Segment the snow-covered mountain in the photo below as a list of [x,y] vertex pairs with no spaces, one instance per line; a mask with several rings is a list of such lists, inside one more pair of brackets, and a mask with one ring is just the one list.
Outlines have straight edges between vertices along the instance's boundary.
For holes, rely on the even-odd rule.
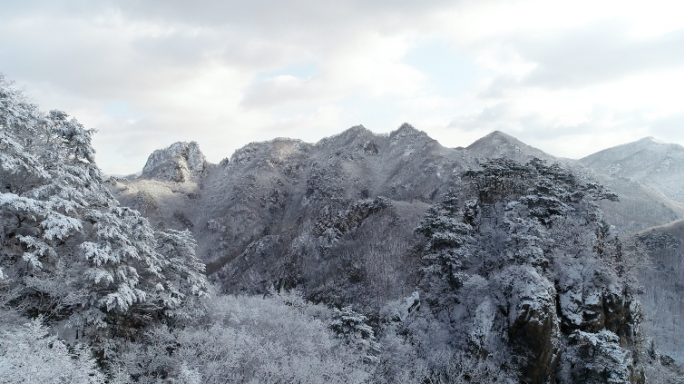
[[[314,144],[283,138],[247,145],[216,166],[202,162],[196,177],[177,176],[185,172],[190,147],[198,158],[204,159],[194,143],[178,143],[152,154],[141,176],[131,180],[120,180],[112,190],[123,204],[140,210],[157,225],[179,229],[190,228],[199,241],[199,255],[209,263],[209,272],[218,269],[228,260],[245,251],[255,241],[262,241],[288,233],[300,233],[303,226],[319,226],[339,215],[343,215],[351,204],[380,196],[393,202],[393,210],[404,210],[398,217],[407,221],[407,233],[391,235],[387,238],[399,237],[393,246],[403,249],[411,246],[412,228],[416,226],[428,205],[438,201],[447,190],[457,186],[464,171],[479,167],[478,163],[492,157],[512,158],[523,163],[538,157],[551,162],[555,158],[500,132],[495,132],[477,141],[467,148],[452,149],[444,147],[424,133],[405,123],[396,131],[383,135],[374,134],[362,126],[357,126]],[[242,271],[236,272],[240,276],[250,276]]]
[[603,151],[579,161],[557,159],[502,132],[493,132],[465,148],[446,148],[409,124],[405,124],[391,134],[377,135],[359,125],[314,144],[283,138],[247,145],[218,164],[206,163],[195,143],[177,143],[152,155],[140,177],[115,182],[113,190],[120,201],[146,214],[157,226],[191,230],[198,241],[198,255],[207,262],[207,272],[229,292],[257,292],[271,285],[278,287],[304,287],[307,297],[337,305],[352,302],[368,310],[386,301],[406,294],[406,287],[417,284],[421,261],[415,257],[415,249],[423,240],[412,230],[419,226],[428,207],[438,202],[449,190],[461,188],[463,172],[479,169],[490,158],[511,159],[522,164],[536,158],[550,163],[559,162],[570,169],[584,182],[598,181],[619,195],[621,201],[599,200],[606,219],[619,228],[622,235],[684,218],[684,206],[666,195],[663,185],[675,190],[665,171],[659,171],[655,187],[644,184],[653,181],[653,172],[669,164],[669,169],[680,169],[673,163],[681,147],[661,144],[649,139]]
[[[407,383],[514,382],[537,383],[674,382],[681,351],[678,342],[659,348],[676,327],[657,334],[658,323],[641,317],[655,314],[676,325],[678,309],[665,311],[657,301],[660,293],[675,294],[678,279],[662,282],[677,265],[678,224],[625,239],[598,209],[597,203],[616,200],[616,195],[593,181],[604,176],[575,162],[553,163],[555,158],[497,131],[466,148],[448,149],[406,123],[392,133],[380,136],[358,126],[313,144],[285,138],[249,144],[218,164],[207,163],[196,143],[177,143],[153,153],[139,176],[107,179],[108,191],[94,161],[89,131],[60,111],[42,113],[0,78],[0,319],[0,377],[68,377],[79,382],[196,382]],[[630,181],[635,187],[630,192],[653,206],[661,202],[644,197],[638,181]],[[641,296],[649,313],[641,311],[637,278],[650,279]],[[664,265],[651,271],[642,268],[657,263]],[[616,202],[616,217],[626,217]],[[209,288],[207,277],[218,285]]]
[[120,201],[143,212],[157,225],[179,229],[190,228],[200,241],[199,255],[210,264],[210,271],[219,267],[220,262],[242,252],[252,239],[260,238],[263,233],[280,233],[302,224],[302,219],[320,214],[316,201],[328,200],[342,207],[354,201],[383,196],[420,212],[426,204],[434,203],[447,190],[458,185],[461,174],[468,169],[477,169],[486,158],[508,158],[523,163],[535,158],[564,164],[583,180],[596,180],[618,194],[621,202],[603,201],[599,202],[606,217],[623,235],[684,218],[684,205],[666,196],[661,190],[645,185],[643,180],[604,173],[612,167],[600,165],[634,152],[625,147],[663,147],[649,140],[615,148],[616,155],[610,155],[614,149],[606,150],[576,162],[565,159],[560,160],[501,132],[494,132],[478,140],[466,148],[446,148],[406,123],[391,134],[377,135],[359,125],[314,144],[288,139],[280,139],[247,145],[217,165],[207,164],[196,143],[178,143],[152,154],[141,176],[120,182],[113,190]]
[[608,175],[614,178],[624,178],[637,181],[661,193],[670,199],[684,204],[684,147],[677,144],[664,143],[651,137],[647,137],[638,141],[606,149],[579,160],[580,163],[594,170],[598,173]]
[[[550,163],[559,163],[571,168],[576,175],[585,180],[594,180],[607,187],[619,196],[620,202],[606,200],[598,202],[608,221],[617,226],[622,234],[627,235],[648,228],[684,218],[684,203],[666,191],[677,191],[684,187],[684,183],[678,173],[669,174],[655,163],[669,164],[670,169],[678,169],[675,163],[684,168],[684,148],[677,145],[663,144],[649,138],[638,142],[604,150],[578,161],[556,157],[523,143],[511,136],[501,132],[494,132],[474,142],[466,148],[470,166],[474,166],[472,160],[500,157],[504,157],[523,163],[537,157]],[[634,163],[650,170],[637,171],[633,166],[631,173],[627,173],[628,167],[618,165],[622,159],[633,156],[635,152],[644,152],[644,147],[649,147],[648,143],[653,144],[655,154],[649,156],[651,162],[638,162]],[[650,168],[661,170],[656,182]],[[666,148],[671,148],[667,156],[656,156]],[[680,160],[673,160],[679,156],[682,149]],[[622,173],[614,171],[622,168]]]
[[[314,144],[288,139],[280,139],[247,145],[217,165],[207,164],[202,177],[181,182],[170,181],[164,174],[145,174],[133,180],[120,180],[111,188],[122,203],[144,212],[155,225],[179,229],[190,228],[198,241],[198,253],[208,264],[208,272],[219,272],[222,282],[238,290],[264,287],[264,280],[294,287],[299,279],[324,281],[354,274],[355,263],[369,263],[377,254],[394,255],[366,279],[375,282],[368,297],[377,300],[401,294],[408,274],[416,268],[405,268],[416,263],[409,252],[417,241],[413,231],[430,203],[438,200],[449,188],[457,185],[460,176],[471,162],[466,151],[445,148],[422,132],[406,124],[388,135],[376,135],[359,125]],[[356,249],[348,249],[337,240],[361,225],[374,225],[379,229],[373,238],[358,239]],[[156,153],[155,158],[168,159],[156,166],[174,169],[176,162],[174,146]],[[349,288],[325,297],[354,295],[353,289]],[[323,253],[313,244],[325,245]],[[340,252],[348,256],[329,257]]]
[[[196,148],[195,144],[179,143],[155,153],[148,163],[162,172],[144,172],[138,179],[117,181],[112,189],[120,201],[145,213],[157,226],[191,230],[198,241],[198,255],[207,262],[207,272],[229,292],[259,292],[271,286],[302,288],[306,297],[333,305],[352,303],[370,314],[380,305],[407,294],[406,289],[419,283],[422,262],[415,252],[424,240],[413,229],[419,227],[429,206],[440,202],[449,191],[463,188],[462,174],[467,171],[478,171],[490,158],[511,159],[523,164],[536,158],[551,164],[558,159],[503,133],[494,131],[466,148],[446,148],[406,123],[390,134],[377,135],[359,125],[314,144],[288,139],[249,144],[216,165],[205,163],[193,177],[169,177],[173,170],[184,169],[189,152],[177,148]],[[604,175],[577,162],[563,160],[579,177],[579,182],[601,181],[621,193],[622,202],[600,201],[607,217],[618,222],[625,233],[683,217],[676,203],[635,181]],[[639,219],[639,208],[649,213]],[[195,149],[195,158],[204,158]]]
[[472,157],[481,159],[505,157],[521,163],[525,163],[533,158],[537,158],[543,160],[551,162],[558,162],[558,159],[538,149],[528,145],[509,135],[499,131],[495,131],[472,143],[466,148],[471,158]]

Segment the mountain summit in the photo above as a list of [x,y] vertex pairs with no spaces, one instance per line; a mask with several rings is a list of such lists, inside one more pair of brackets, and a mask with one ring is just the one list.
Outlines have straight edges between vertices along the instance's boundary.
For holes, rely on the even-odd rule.
[[499,131],[495,131],[479,139],[466,148],[474,156],[481,158],[495,158],[506,157],[520,162],[524,162],[536,158],[552,162],[557,160],[557,159],[536,148],[532,147],[505,133]]

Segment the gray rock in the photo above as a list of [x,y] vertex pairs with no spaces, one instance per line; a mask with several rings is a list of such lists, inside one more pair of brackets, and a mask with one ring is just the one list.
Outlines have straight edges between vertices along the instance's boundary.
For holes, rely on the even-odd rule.
[[169,181],[182,183],[200,177],[206,169],[206,161],[205,157],[200,150],[197,142],[177,142],[164,149],[154,151],[149,157],[143,169],[141,176],[143,178],[154,179],[162,181]]

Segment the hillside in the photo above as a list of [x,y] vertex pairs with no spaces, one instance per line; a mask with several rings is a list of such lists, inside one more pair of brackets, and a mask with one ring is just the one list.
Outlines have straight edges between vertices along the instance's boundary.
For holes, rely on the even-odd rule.
[[670,199],[680,203],[684,203],[684,147],[676,144],[663,143],[651,137],[647,137],[638,141],[603,150],[579,160],[580,163],[594,170],[598,173],[608,175],[614,178],[624,178],[638,182],[651,188],[661,193]]
[[[261,290],[272,284],[289,287],[311,279],[322,282],[353,274],[358,265],[374,265],[363,280],[373,284],[364,288],[365,296],[377,301],[405,293],[404,284],[416,268],[410,254],[417,240],[414,230],[428,206],[456,184],[465,167],[462,153],[443,147],[423,133],[406,124],[388,135],[376,135],[360,126],[313,144],[287,139],[251,144],[237,151],[218,165],[207,165],[201,177],[180,182],[171,181],[162,176],[143,173],[138,179],[118,181],[112,190],[120,201],[147,214],[153,223],[174,228],[190,228],[199,242],[198,253],[208,264],[208,273],[217,272],[223,284],[229,285],[231,290]],[[370,238],[353,239],[354,247],[349,246],[348,237],[360,226],[375,226],[381,230]],[[355,296],[357,292],[331,284],[337,292],[319,293],[329,300],[341,294],[340,300]],[[178,157],[168,153],[169,164],[179,164]],[[349,282],[339,281],[345,288]],[[269,275],[270,282],[261,280]]]
[[579,162],[573,168],[577,174],[584,174],[587,179],[594,180],[605,186],[618,195],[620,199],[618,202],[604,201],[599,204],[606,218],[618,228],[622,234],[626,236],[651,227],[661,225],[684,218],[684,204],[669,198],[659,191],[633,179],[602,174],[586,168]]
[[661,351],[671,356],[680,366],[684,366],[684,340],[680,337],[681,329],[684,324],[684,305],[680,297],[684,291],[684,221],[680,220],[669,224],[648,229],[634,235],[634,240],[635,245],[644,258],[643,266],[639,270],[640,280],[644,287],[641,300],[645,310],[645,326],[653,337]]
[[[263,234],[276,235],[300,232],[304,217],[311,220],[326,209],[333,215],[345,210],[351,203],[380,196],[401,204],[408,211],[421,212],[426,204],[432,204],[449,188],[458,184],[461,173],[468,169],[475,169],[487,158],[506,157],[523,163],[537,157],[552,164],[556,158],[500,132],[494,132],[478,140],[466,148],[450,149],[442,146],[406,123],[397,130],[387,135],[377,135],[361,126],[353,127],[342,133],[314,144],[288,139],[249,144],[217,165],[207,163],[195,143],[176,144],[151,156],[141,176],[131,179],[121,179],[112,190],[121,203],[141,211],[154,223],[162,227],[191,230],[200,242],[198,253],[202,259],[209,262],[211,272],[239,254]],[[585,166],[585,161],[561,160],[585,181],[598,181],[619,195],[620,202],[603,201],[599,203],[607,219],[625,235],[648,228],[684,218],[684,206],[636,180],[604,174]],[[189,172],[187,155],[178,152],[181,147],[194,150],[200,171]],[[163,171],[151,172],[149,163]],[[326,208],[319,205],[322,200],[332,204]],[[240,223],[232,223],[230,218],[238,218]],[[305,225],[315,225],[318,218]]]
[[[291,244],[295,241],[306,244],[322,240],[305,238],[313,233],[317,239],[325,232],[327,238],[326,253],[336,254],[345,248],[339,238],[361,225],[377,225],[384,230],[374,239],[354,239],[354,255],[347,256],[352,260],[359,258],[366,264],[379,252],[387,260],[377,275],[368,276],[368,281],[386,281],[369,296],[380,299],[385,295],[394,295],[404,289],[391,283],[408,279],[400,270],[415,270],[415,260],[401,256],[410,253],[417,240],[413,231],[429,204],[437,202],[449,188],[457,186],[464,171],[479,167],[478,163],[490,157],[512,157],[523,163],[537,157],[552,161],[553,157],[500,132],[494,132],[465,149],[447,149],[407,123],[388,135],[377,135],[359,125],[314,144],[288,139],[280,139],[247,145],[217,165],[205,164],[201,173],[181,181],[167,177],[168,173],[145,173],[132,180],[119,180],[112,190],[121,202],[142,212],[158,226],[192,230],[199,243],[198,255],[207,262],[209,274],[223,268],[221,281],[228,281],[240,290],[263,286],[263,281],[245,281],[250,276],[279,275],[273,280],[288,286],[297,284],[283,274],[287,264],[302,268],[324,257],[318,250],[297,251],[300,255],[294,257]],[[189,161],[177,152],[180,147],[196,147],[192,144],[173,144],[165,150],[156,151],[149,161],[162,169],[184,169],[178,166]],[[286,275],[307,276],[313,273],[322,280],[339,275],[338,269],[354,267],[336,265],[317,272],[291,271]],[[377,204],[377,197],[383,197],[383,208],[370,214],[359,206]],[[281,255],[275,260],[262,260],[248,254],[257,251]],[[351,217],[352,224],[340,223]],[[158,159],[166,159],[165,167]],[[394,279],[395,272],[403,276]],[[388,244],[379,248],[379,242]]]

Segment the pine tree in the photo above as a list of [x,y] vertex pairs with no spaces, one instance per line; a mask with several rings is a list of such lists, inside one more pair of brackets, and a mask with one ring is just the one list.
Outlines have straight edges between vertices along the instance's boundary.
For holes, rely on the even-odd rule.
[[48,324],[61,323],[71,329],[75,337],[87,337],[102,350],[111,337],[132,337],[147,325],[187,316],[199,308],[193,298],[207,294],[207,286],[203,264],[195,258],[193,238],[186,232],[156,232],[137,211],[120,207],[103,184],[102,174],[96,165],[91,140],[93,132],[60,110],[43,114],[9,83],[0,78],[0,276],[5,295],[12,295],[1,302],[31,317],[42,315]]
[[363,360],[368,363],[376,362],[380,347],[376,340],[373,329],[367,324],[368,318],[364,315],[353,310],[351,306],[347,306],[340,309],[334,309],[330,328],[349,345],[358,349],[363,353]]
[[473,240],[473,228],[464,218],[460,208],[460,201],[459,190],[449,190],[440,204],[431,206],[416,231],[424,235],[427,240],[425,246],[423,259],[426,264],[423,269],[423,284],[427,286],[425,291],[430,292],[426,299],[434,305],[440,307],[447,307],[453,304],[455,290],[461,287],[468,277],[464,267],[472,252]]
[[599,210],[596,201],[602,199],[616,200],[616,196],[597,184],[580,180],[564,168],[535,159],[522,165],[506,159],[491,159],[461,176],[464,193],[446,195],[442,203],[429,209],[417,231],[425,236],[423,289],[428,307],[449,332],[449,339],[473,361],[499,359],[497,364],[512,362],[511,372],[519,368],[522,382],[546,382],[554,373],[554,365],[561,363],[570,366],[568,375],[576,375],[570,357],[559,353],[573,330],[590,331],[592,335],[604,329],[615,334],[627,345],[636,344],[636,336],[625,323],[638,323],[638,306],[625,281],[618,278],[620,270],[614,261],[623,256],[619,241]]

